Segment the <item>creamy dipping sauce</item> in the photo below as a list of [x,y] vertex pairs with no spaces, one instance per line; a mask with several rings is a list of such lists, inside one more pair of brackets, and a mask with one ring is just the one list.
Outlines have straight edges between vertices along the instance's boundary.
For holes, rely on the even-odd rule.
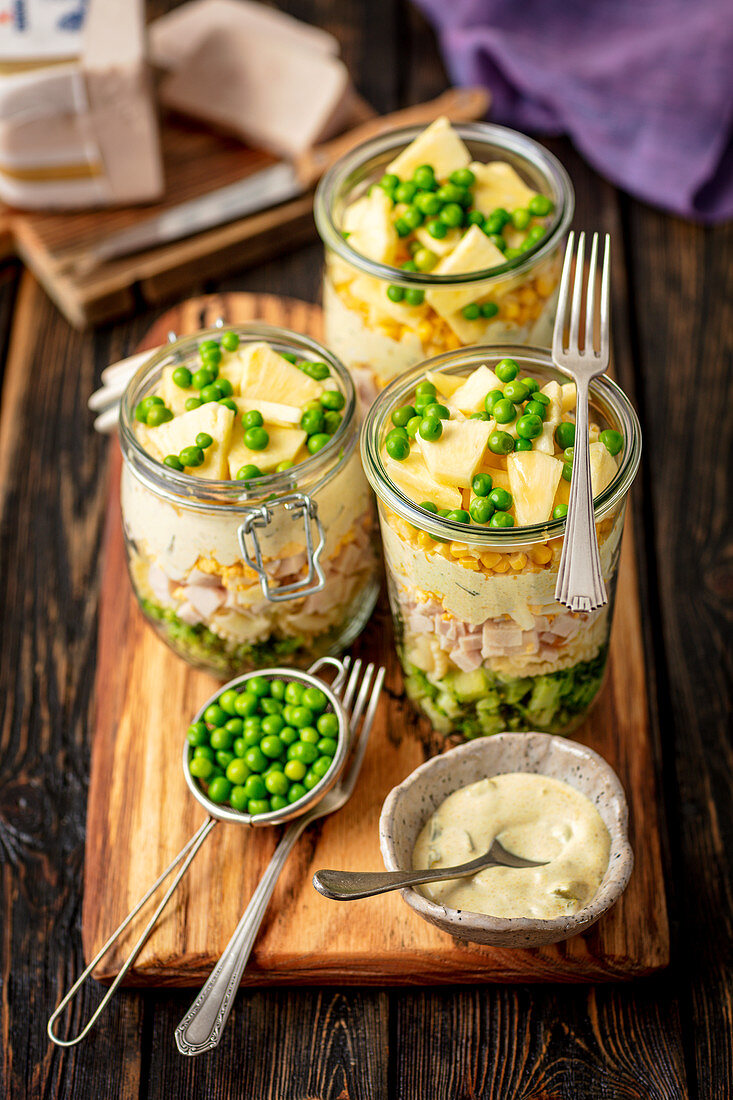
[[496,837],[507,850],[523,858],[548,862],[542,867],[522,869],[489,867],[469,878],[455,879],[418,887],[430,900],[451,908],[500,917],[526,917],[546,919],[573,914],[589,903],[598,890],[609,861],[610,835],[592,801],[566,783],[543,775],[525,773],[508,773],[478,781],[454,792],[441,804],[422,829],[413,852],[413,869],[449,867],[467,862],[487,852]]

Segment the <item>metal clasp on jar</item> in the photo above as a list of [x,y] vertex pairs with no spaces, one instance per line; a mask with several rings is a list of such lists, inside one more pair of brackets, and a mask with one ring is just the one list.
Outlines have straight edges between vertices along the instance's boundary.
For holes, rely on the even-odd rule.
[[[324,529],[318,516],[317,504],[306,494],[295,492],[283,496],[253,509],[238,529],[237,536],[244,560],[258,574],[264,597],[273,602],[285,601],[295,597],[304,597],[321,591],[325,584],[325,577],[319,562],[325,543]],[[274,511],[281,507],[295,519],[301,516],[304,522],[308,571],[306,576],[293,583],[275,588],[270,588],[270,579],[264,567],[261,548],[256,528],[264,528],[271,522]],[[247,536],[251,537],[254,557],[250,553],[247,543]],[[315,525],[318,541],[314,550],[313,525]]]

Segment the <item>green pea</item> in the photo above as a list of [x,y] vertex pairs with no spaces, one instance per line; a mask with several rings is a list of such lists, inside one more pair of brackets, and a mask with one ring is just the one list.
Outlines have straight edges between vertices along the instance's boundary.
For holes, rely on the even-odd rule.
[[242,416],[241,421],[244,428],[261,427],[263,424],[263,418],[260,411],[253,409],[245,412]]
[[329,442],[331,437],[325,433],[317,433],[310,436],[307,441],[307,448],[311,454],[315,454]]
[[543,429],[543,424],[542,419],[538,416],[530,414],[525,414],[517,420],[516,428],[518,436],[524,439],[529,440],[534,439],[542,433]]
[[302,683],[294,680],[287,682],[284,695],[285,702],[294,706],[301,705],[305,688]]
[[533,393],[532,398],[534,401],[538,402],[548,408],[550,404],[550,398],[544,393],[538,390],[537,392]]
[[212,748],[216,750],[224,750],[228,751],[231,747],[234,739],[233,735],[224,727],[220,727],[213,730],[211,734],[210,741]]
[[520,452],[533,450],[533,444],[530,439],[519,436],[515,441],[515,451]]
[[329,377],[331,372],[329,366],[325,363],[320,361],[310,362],[309,375],[318,381],[322,381]]
[[199,757],[208,759],[212,764],[215,760],[215,753],[209,744],[201,745],[195,747],[193,752],[194,758],[199,758]]
[[235,704],[235,711],[237,715],[243,718],[248,718],[256,713],[258,706],[258,698],[255,693],[249,690],[246,690],[238,694]]
[[408,422],[405,429],[410,439],[414,439],[416,437],[422,418],[420,415],[414,415]]
[[264,754],[259,746],[252,746],[247,751],[244,758],[245,762],[252,772],[259,773],[264,772],[269,762],[268,758]]
[[316,787],[320,780],[320,778],[311,767],[306,774],[303,783],[307,791],[311,791]]
[[184,467],[177,455],[167,455],[163,461],[165,465],[174,470],[180,472],[184,470]]
[[199,432],[196,436],[195,440],[196,446],[205,449],[213,445],[213,437],[209,434],[205,432]]
[[145,397],[140,403],[140,408],[146,412],[155,406],[163,406],[164,404],[162,397],[152,394]]
[[280,796],[286,795],[290,785],[288,778],[281,772],[273,771],[266,776],[264,781],[267,789],[270,794]]
[[435,239],[439,240],[446,237],[448,230],[448,226],[444,221],[437,219],[432,219],[426,223],[427,232]]
[[452,183],[446,183],[439,187],[437,193],[438,197],[445,203],[460,203],[465,193],[463,188],[459,187]]
[[428,272],[432,271],[438,261],[438,257],[432,249],[418,249],[415,254],[415,262],[418,272]]
[[227,720],[228,716],[224,710],[217,704],[212,704],[205,709],[203,716],[204,721],[209,724],[217,727],[224,726]]
[[461,313],[464,318],[469,321],[475,321],[480,317],[481,311],[479,306],[476,302],[468,304],[462,308]]
[[505,489],[496,486],[490,493],[488,498],[494,506],[497,511],[506,511],[512,506],[513,500],[511,493]]
[[261,728],[257,726],[245,730],[243,739],[247,749],[253,748],[258,746],[262,738],[262,733]]
[[505,257],[507,261],[513,260],[517,258],[522,255],[522,249],[518,247],[507,247],[505,250]]
[[478,420],[485,422],[489,421],[491,419],[488,413],[484,411],[481,411],[470,414],[469,419]]
[[406,405],[393,410],[391,417],[392,423],[399,428],[405,428],[409,420],[416,416],[416,411],[412,405]]
[[518,371],[518,365],[513,359],[507,358],[503,358],[496,366],[494,372],[501,382],[506,383],[512,381],[517,377]]
[[418,167],[413,174],[413,180],[418,187],[427,190],[431,190],[436,185],[434,168],[429,163]]
[[280,716],[283,709],[283,704],[280,700],[267,696],[269,697],[263,697],[260,701],[260,709],[266,716]]
[[403,461],[410,455],[410,443],[406,433],[404,437],[390,432],[384,445],[389,456],[398,461]]
[[503,398],[494,404],[492,414],[497,423],[510,423],[516,418],[516,410],[512,400]]
[[529,398],[529,392],[521,380],[515,379],[504,386],[504,396],[515,404],[521,404]]
[[447,226],[453,228],[460,226],[463,220],[463,208],[457,202],[450,202],[445,205],[438,216],[440,220]]
[[490,526],[496,528],[512,528],[515,524],[514,518],[506,512],[496,511],[490,520]]
[[321,394],[320,401],[324,408],[338,412],[344,408],[345,404],[345,398],[343,394],[340,390],[326,390]]
[[324,756],[320,756],[312,766],[312,772],[320,779],[324,777],[330,769],[332,762],[331,758]]
[[435,194],[430,191],[421,191],[415,197],[414,204],[423,215],[430,217],[437,215],[440,211],[442,207],[442,202]]
[[317,744],[320,738],[320,735],[314,726],[306,726],[300,730],[299,738],[303,743]]
[[487,497],[477,497],[472,500],[469,509],[471,517],[477,523],[485,524],[489,521],[495,510],[493,503]]
[[321,756],[333,757],[337,750],[337,742],[334,738],[324,737],[317,742],[317,748]]
[[312,744],[305,742],[299,741],[291,745],[287,750],[288,760],[296,760],[308,765],[312,764],[318,756],[317,748]]
[[499,306],[494,302],[489,301],[481,304],[480,308],[481,314],[484,319],[491,319],[497,315],[499,311]]
[[251,773],[245,761],[235,757],[228,765],[226,771],[226,777],[232,784],[242,786]]
[[398,184],[395,189],[394,196],[396,202],[411,204],[417,192],[418,187],[416,183],[411,181],[405,181]]
[[421,508],[433,514],[437,514],[438,512],[437,506],[431,501],[423,501],[420,505]]
[[427,380],[422,380],[416,387],[415,394],[419,397],[426,397],[432,400],[435,399],[437,391],[436,390],[435,384]]
[[490,435],[488,441],[488,447],[491,452],[498,455],[505,455],[511,453],[514,448],[514,440],[509,433],[499,430],[495,430]]
[[233,743],[232,750],[237,757],[244,758],[248,747],[244,738],[245,737],[237,737]]
[[264,799],[253,799],[248,801],[247,810],[250,816],[259,816],[268,813],[270,810],[270,800],[266,798]]
[[281,714],[268,714],[261,722],[261,729],[264,735],[277,735],[285,727],[285,721]]
[[286,746],[278,736],[273,735],[264,737],[260,743],[260,750],[265,756],[271,759],[275,759],[285,754]]
[[163,405],[155,405],[147,412],[147,425],[152,427],[159,426],[173,419],[173,412],[167,407]]
[[225,378],[219,378],[216,384],[218,386],[220,397],[230,397],[233,392],[233,387],[231,382]]
[[220,389],[218,382],[214,382],[200,390],[200,398],[203,403],[208,403],[217,401],[224,396]]
[[421,420],[419,429],[419,433],[422,439],[426,441],[437,441],[441,436],[443,431],[443,427],[440,419],[436,417],[426,417]]
[[409,288],[405,290],[404,300],[408,306],[418,306],[423,304],[424,300],[424,291],[417,288]]
[[325,710],[328,703],[327,697],[321,689],[316,687],[307,687],[303,693],[303,704],[316,713],[320,713]]
[[269,680],[266,677],[259,675],[248,679],[246,691],[260,699],[270,694]]
[[217,344],[216,346],[208,348],[201,353],[201,357],[202,361],[208,369],[212,370],[218,367],[223,354]]
[[[487,233],[488,238],[497,249],[503,253],[506,252],[507,246],[507,242],[501,235],[494,233]],[[486,231],[486,226],[484,226],[484,231]]]
[[298,733],[292,726],[288,725],[281,729],[279,736],[285,745],[289,745],[295,742],[298,738]]
[[516,229],[521,230],[526,229],[529,224],[531,217],[529,210],[525,208],[517,208],[512,213],[511,218],[512,224]]
[[192,378],[192,373],[186,366],[180,366],[175,368],[172,374],[172,380],[179,388],[186,389],[191,386]]
[[205,457],[202,449],[198,447],[195,446],[183,448],[179,454],[179,459],[184,467],[195,468],[202,465]]
[[511,219],[510,215],[506,209],[499,207],[492,212],[487,219],[487,226],[491,233],[501,233],[504,228]]
[[563,460],[572,463],[574,460],[574,447],[567,447],[563,452]]
[[236,478],[238,480],[248,481],[253,480],[262,476],[262,472],[259,467],[253,464],[246,464],[237,471]]
[[541,403],[533,399],[525,404],[524,413],[526,415],[537,415],[543,422],[547,413],[547,407]]
[[214,338],[208,338],[199,344],[198,350],[201,355],[211,352],[215,352],[219,350],[219,344]]
[[324,422],[324,414],[323,409],[319,407],[306,410],[303,414],[300,421],[300,426],[309,436],[323,432]]
[[394,227],[399,237],[402,238],[408,235],[412,230],[410,225],[402,217],[395,219]]
[[478,210],[470,210],[466,216],[466,224],[470,226],[473,225],[478,225],[482,230],[485,223],[484,215]]
[[300,783],[295,782],[290,788],[286,796],[288,801],[291,805],[298,801],[305,796],[307,792],[305,787]]
[[569,421],[562,421],[557,426],[554,433],[554,439],[560,449],[564,450],[568,447],[573,446],[575,441],[575,424]]
[[213,778],[209,784],[207,794],[209,799],[215,803],[220,804],[226,802],[229,798],[233,784],[224,776]]
[[191,397],[186,400],[185,405],[185,411],[192,411],[195,409],[200,407],[203,403],[200,398],[196,397]]
[[424,409],[424,417],[436,417],[442,420],[447,420],[451,418],[450,410],[443,404],[436,402],[430,404]]
[[260,774],[252,774],[245,780],[244,788],[248,799],[257,799],[265,797],[267,792],[264,780]]
[[229,799],[231,807],[240,812],[246,812],[248,802],[244,787],[240,786],[233,786]]
[[301,761],[292,759],[287,761],[284,767],[284,774],[290,781],[297,782],[302,780],[306,773],[308,767]]
[[387,296],[392,302],[399,303],[403,301],[405,293],[404,288],[400,286],[391,284],[387,287],[386,292]]
[[620,432],[612,429],[605,429],[600,433],[599,440],[603,443],[607,450],[612,456],[616,456],[621,450],[623,446],[623,437]]
[[416,206],[409,206],[400,219],[404,224],[408,226],[411,231],[419,227],[423,222],[423,215]]
[[189,768],[190,774],[196,778],[206,780],[211,776],[213,769],[213,765],[211,761],[204,757],[197,757],[189,762]]
[[235,332],[230,330],[224,333],[221,338],[221,345],[226,351],[233,352],[239,347],[240,339],[239,335]]
[[487,394],[484,401],[486,411],[491,415],[493,414],[493,409],[497,402],[504,399],[503,391],[499,389],[494,389]]
[[291,716],[290,724],[296,729],[300,729],[312,725],[314,721],[314,716],[312,710],[306,706],[296,706]]
[[564,503],[560,503],[554,507],[552,515],[555,520],[563,519],[567,516],[568,510],[568,505]]
[[219,697],[218,704],[228,715],[232,716],[236,714],[235,705],[238,694],[235,689],[228,689]]
[[399,177],[393,173],[385,173],[379,181],[379,186],[385,190],[390,191],[394,191],[400,183]]
[[527,246],[534,246],[545,237],[545,231],[544,227],[540,225],[537,225],[530,228],[527,233],[524,244]]
[[487,497],[493,488],[493,480],[490,474],[484,473],[478,473],[473,477],[471,486],[472,490],[476,497]]
[[254,451],[261,451],[266,449],[269,443],[269,434],[263,427],[253,427],[247,429],[244,433],[244,440],[245,446]]
[[463,509],[454,509],[456,510],[451,510],[445,518],[451,521],[461,523],[470,523],[470,514]]
[[214,380],[214,375],[212,371],[205,367],[201,367],[192,376],[192,383],[195,388],[202,390],[212,383]]
[[528,205],[529,211],[533,216],[540,217],[544,217],[551,213],[554,208],[554,203],[549,197],[537,194],[531,199]]
[[330,712],[320,716],[317,721],[317,728],[323,737],[330,737],[337,738],[339,731],[339,722],[337,717],[334,713]]
[[567,482],[571,482],[572,478],[572,463],[568,462],[564,462],[562,470],[562,476]]
[[[224,728],[235,737],[239,736],[243,730],[243,720],[239,717],[232,717],[227,720]],[[227,713],[231,713],[231,711],[227,711]]]
[[205,722],[200,721],[189,726],[187,733],[187,741],[194,747],[208,744],[209,738],[209,732]]

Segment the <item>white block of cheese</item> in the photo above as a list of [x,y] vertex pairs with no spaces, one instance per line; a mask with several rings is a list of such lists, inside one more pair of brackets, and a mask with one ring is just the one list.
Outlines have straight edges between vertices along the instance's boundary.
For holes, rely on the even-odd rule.
[[219,29],[211,32],[181,67],[163,80],[160,89],[161,101],[167,106],[235,133],[246,141],[281,156],[292,157],[330,136],[343,126],[351,109],[350,81],[347,70],[340,60],[321,51],[307,48],[287,36]]
[[81,57],[66,64],[44,65],[11,74],[0,81],[0,197],[15,206],[46,209],[80,208],[151,201],[162,194],[163,178],[156,113],[145,58],[143,0],[91,0],[86,14]]
[[218,30],[239,31],[261,37],[271,35],[306,50],[316,50],[328,55],[339,56],[339,41],[326,31],[302,22],[283,12],[251,0],[190,0],[149,24],[150,58],[154,65],[169,71],[179,69],[200,47],[209,34]]

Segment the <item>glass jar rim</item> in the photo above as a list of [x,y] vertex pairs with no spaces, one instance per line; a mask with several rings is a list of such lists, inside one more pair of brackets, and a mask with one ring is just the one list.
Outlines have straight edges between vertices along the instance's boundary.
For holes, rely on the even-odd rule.
[[[386,387],[368,410],[361,432],[361,456],[365,474],[378,498],[410,524],[440,539],[458,542],[485,549],[508,551],[517,547],[560,537],[565,533],[565,518],[514,528],[489,528],[475,524],[468,525],[435,515],[422,508],[393,483],[383,462],[380,445],[380,431],[392,410],[400,405],[426,371],[456,374],[468,367],[474,368],[487,361],[510,357],[523,369],[546,368],[572,381],[568,372],[554,364],[549,350],[532,346],[492,345],[451,351],[418,364]],[[590,391],[605,414],[608,409],[614,414],[616,430],[621,430],[624,440],[623,458],[615,476],[594,501],[594,515],[597,522],[614,509],[627,493],[637,473],[641,455],[641,429],[635,410],[621,388],[607,376],[603,375],[591,381]]]
[[351,180],[366,161],[404,147],[424,130],[424,126],[403,127],[376,136],[361,144],[339,159],[320,179],[314,198],[314,217],[319,234],[325,246],[337,253],[339,257],[366,274],[403,286],[427,288],[444,285],[485,283],[490,280],[523,274],[551,252],[567,231],[574,213],[574,192],[569,175],[559,160],[536,141],[512,129],[491,123],[479,122],[451,125],[461,139],[489,144],[523,159],[543,175],[545,181],[553,186],[557,200],[550,230],[540,242],[521,256],[504,264],[477,271],[445,275],[422,272],[408,272],[365,257],[349,245],[334,220],[334,207],[343,186]]
[[[307,493],[316,493],[339,471],[354,451],[358,437],[356,392],[351,376],[338,358],[316,340],[288,329],[259,322],[229,322],[169,340],[168,344],[154,351],[130,379],[120,402],[119,437],[124,460],[138,480],[154,493],[177,506],[208,512],[222,510],[230,513],[238,507],[245,510],[259,507],[265,499],[290,493],[306,479],[315,479],[308,484]],[[291,351],[311,360],[326,362],[337,376],[346,400],[341,423],[327,444],[316,453],[290,469],[257,477],[255,487],[246,489],[240,481],[206,479],[172,469],[156,459],[143,447],[134,430],[134,410],[152,381],[157,381],[164,367],[174,362],[184,362],[185,357],[195,352],[203,339],[220,337],[224,331],[235,331],[244,343],[266,342],[276,350]]]

